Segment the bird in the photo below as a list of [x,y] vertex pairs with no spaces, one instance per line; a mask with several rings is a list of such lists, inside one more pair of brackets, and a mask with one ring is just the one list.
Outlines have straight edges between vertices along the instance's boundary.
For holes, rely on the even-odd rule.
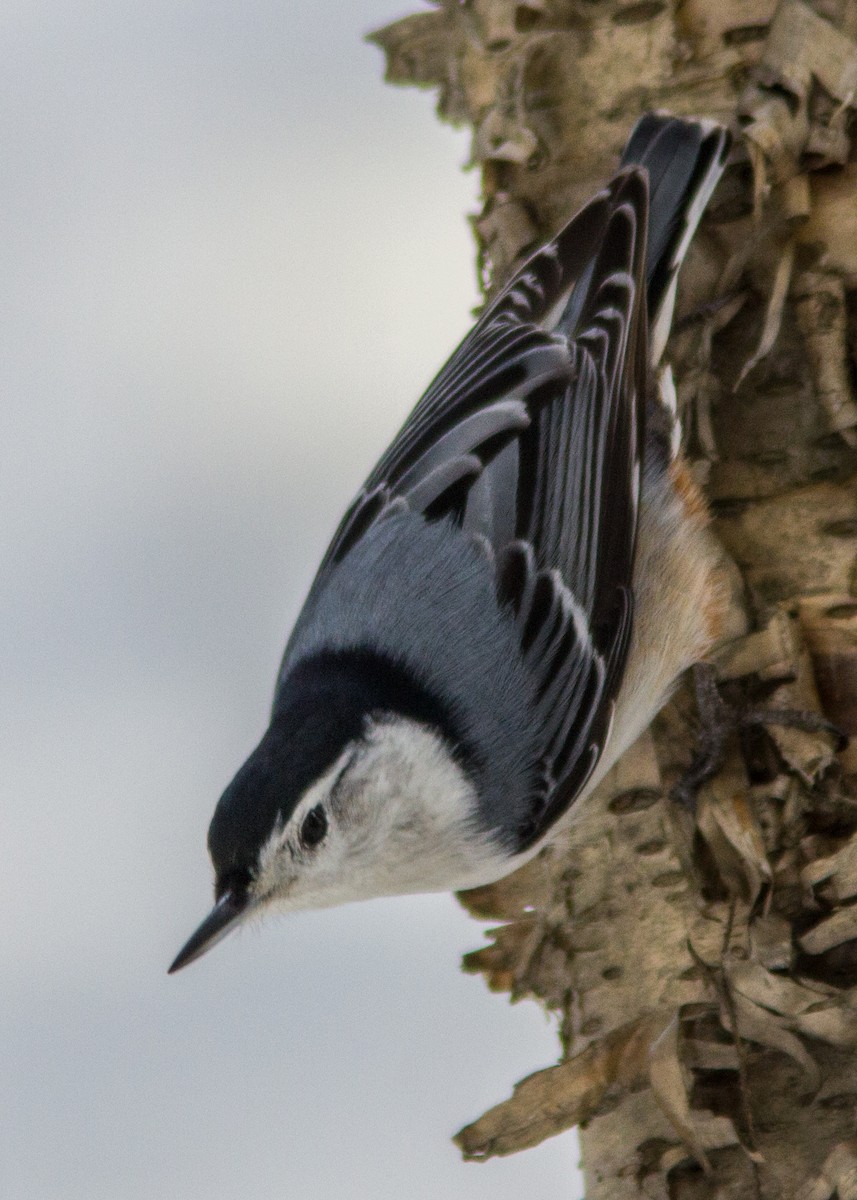
[[168,969],[172,973],[192,962],[256,913],[325,907],[384,895],[463,890],[497,881],[530,859],[579,816],[599,780],[661,709],[681,674],[711,649],[721,616],[704,506],[682,454],[671,371],[660,362],[673,314],[678,270],[729,155],[730,133],[716,122],[647,112],[636,122],[612,179],[512,276],[435,378],[371,473],[334,534],[284,652],[267,731],[220,798],[207,833],[216,904]]

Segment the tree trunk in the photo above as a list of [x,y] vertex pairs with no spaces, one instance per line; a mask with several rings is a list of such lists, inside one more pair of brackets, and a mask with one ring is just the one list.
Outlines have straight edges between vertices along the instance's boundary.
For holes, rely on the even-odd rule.
[[[524,253],[557,228],[611,173],[633,121],[647,108],[714,117],[740,131],[735,164],[721,184],[683,274],[676,329],[670,345],[693,470],[707,492],[733,595],[729,640],[713,656],[722,689],[737,706],[822,712],[848,733],[857,733],[857,172],[853,114],[857,89],[857,0],[641,0],[442,0],[433,10],[408,17],[373,36],[386,53],[391,81],[438,86],[442,117],[474,126],[473,157],[482,169],[484,206],[475,223],[482,283],[490,293]],[[699,721],[687,684],[611,773],[580,827],[515,876],[461,898],[474,914],[503,922],[464,964],[496,989],[537,998],[561,1015],[562,1062],[519,1083],[512,1096],[457,1135],[465,1157],[508,1154],[578,1124],[589,1200],[631,1197],[797,1196],[810,1200],[857,1198],[857,744],[837,755],[834,737],[784,725],[752,727],[732,740],[722,770],[700,793],[695,823],[667,797],[691,759]]]

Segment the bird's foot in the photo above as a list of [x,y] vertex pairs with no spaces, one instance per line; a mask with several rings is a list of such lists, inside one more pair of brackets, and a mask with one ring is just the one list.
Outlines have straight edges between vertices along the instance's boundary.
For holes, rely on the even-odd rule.
[[840,752],[848,743],[848,738],[841,729],[817,712],[787,709],[763,709],[727,702],[719,691],[714,668],[709,664],[696,664],[693,669],[694,688],[700,723],[695,752],[688,769],[673,787],[670,798],[694,813],[699,790],[723,766],[730,737],[749,730],[774,726],[795,728],[808,732],[829,734],[835,738]]

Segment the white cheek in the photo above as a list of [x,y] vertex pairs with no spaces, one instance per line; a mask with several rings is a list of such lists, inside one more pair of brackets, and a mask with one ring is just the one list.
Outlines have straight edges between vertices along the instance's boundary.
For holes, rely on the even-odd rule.
[[[321,778],[304,793],[285,827],[279,822],[260,851],[253,893],[265,904],[283,902],[287,907],[310,906],[307,902],[300,905],[291,902],[305,893],[330,857],[342,855],[342,839],[332,812],[330,798],[331,788],[354,751],[349,747]],[[305,849],[300,846],[298,832],[307,813],[318,804],[323,804],[331,822],[328,834],[316,849]]]
[[[319,781],[303,795],[286,830],[275,830],[262,852],[254,891],[264,905],[284,911],[328,906],[384,895],[464,889],[499,877],[509,871],[508,858],[488,837],[476,834],[476,791],[440,737],[412,721],[398,719],[371,725],[356,757],[351,746]],[[319,802],[325,805],[330,823],[327,837],[313,850],[303,850],[296,839],[302,817]]]

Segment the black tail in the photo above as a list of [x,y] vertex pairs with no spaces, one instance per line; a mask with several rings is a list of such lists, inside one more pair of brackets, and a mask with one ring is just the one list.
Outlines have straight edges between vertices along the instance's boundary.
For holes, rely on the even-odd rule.
[[649,176],[649,217],[646,274],[652,362],[657,363],[665,345],[672,317],[677,273],[706,205],[723,170],[731,142],[729,131],[712,121],[682,119],[665,114],[647,113],[636,123],[622,156],[622,166],[645,166]]

